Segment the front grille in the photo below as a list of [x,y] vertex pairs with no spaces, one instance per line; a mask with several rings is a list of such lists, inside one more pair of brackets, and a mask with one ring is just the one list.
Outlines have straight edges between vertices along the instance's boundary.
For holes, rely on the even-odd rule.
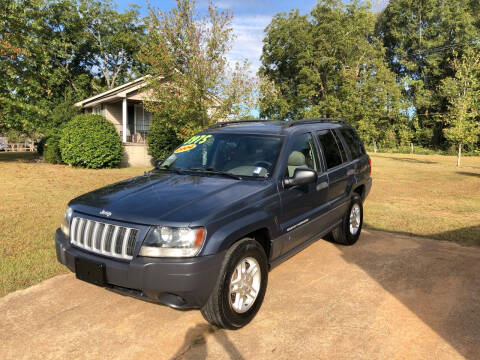
[[132,259],[136,240],[138,233],[138,229],[99,222],[79,217],[74,217],[72,221],[70,235],[71,233],[71,243],[76,246],[92,252],[104,255],[128,260]]

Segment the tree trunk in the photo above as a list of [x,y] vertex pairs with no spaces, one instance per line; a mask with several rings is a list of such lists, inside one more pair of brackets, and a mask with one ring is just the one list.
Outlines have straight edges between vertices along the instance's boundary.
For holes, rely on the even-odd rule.
[[373,141],[374,153],[377,153],[377,145],[375,140]]
[[414,151],[414,146],[412,142],[411,144],[411,152],[413,155]]
[[461,165],[461,156],[462,144],[459,144],[458,149],[457,163],[457,167],[460,167]]

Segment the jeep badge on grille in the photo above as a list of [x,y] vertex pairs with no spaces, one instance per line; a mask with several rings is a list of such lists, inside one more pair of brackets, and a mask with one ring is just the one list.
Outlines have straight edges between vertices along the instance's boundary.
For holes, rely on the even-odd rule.
[[103,209],[102,210],[101,212],[100,210],[100,215],[105,215],[103,216],[109,217],[113,214],[112,213]]

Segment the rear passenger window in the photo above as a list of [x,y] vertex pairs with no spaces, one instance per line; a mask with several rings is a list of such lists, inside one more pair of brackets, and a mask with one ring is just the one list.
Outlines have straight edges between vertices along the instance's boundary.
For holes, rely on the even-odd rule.
[[335,131],[331,131],[337,143],[338,147],[339,147],[343,162],[345,162],[347,161],[347,157],[345,149],[343,144],[338,135]]
[[365,151],[362,143],[360,139],[356,133],[351,129],[345,128],[341,128],[340,131],[344,138],[350,150],[352,157],[352,159],[355,159],[365,154]]
[[323,150],[328,169],[332,168],[339,165],[343,162],[341,151],[333,134],[330,130],[325,130],[317,133],[318,138],[323,148]]

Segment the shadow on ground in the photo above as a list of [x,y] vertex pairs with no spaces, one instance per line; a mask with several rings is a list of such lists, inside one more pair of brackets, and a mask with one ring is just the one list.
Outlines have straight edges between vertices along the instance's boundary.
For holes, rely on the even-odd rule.
[[[359,267],[405,306],[467,359],[480,359],[480,353],[480,291],[480,260],[479,253],[469,248],[443,242],[441,246],[435,246],[435,242],[412,238],[405,236],[401,239],[395,238],[390,244],[384,240],[390,233],[376,232],[365,241],[361,238],[354,247],[337,246],[346,261]],[[435,235],[443,237],[471,231],[480,232],[480,225],[465,229],[459,229],[451,232]],[[480,245],[480,238],[475,242]]]
[[226,353],[229,355],[230,359],[243,359],[243,357],[233,342],[228,338],[226,330],[220,329],[208,324],[198,324],[195,326],[190,328],[185,335],[184,342],[175,355],[170,360],[184,359],[201,360],[206,359],[208,354],[207,349],[207,342],[206,337],[211,334],[219,344],[221,344]]
[[30,162],[35,160],[38,159],[38,154],[35,152],[0,152],[0,162],[13,162],[17,161],[24,162]]
[[457,171],[456,173],[460,175],[467,176],[475,177],[479,177],[480,179],[480,173],[467,172],[461,171]]
[[425,235],[421,234],[417,234],[408,232],[396,231],[389,229],[379,228],[367,223],[364,223],[365,228],[378,231],[385,231],[398,234],[405,236],[412,236],[420,238],[431,239],[442,241],[447,241],[456,243],[461,245],[468,246],[480,246],[480,225],[473,226],[460,228],[453,230]]
[[413,163],[430,164],[436,164],[438,163],[433,161],[427,160],[414,158],[402,157],[392,157],[384,156],[386,157],[393,160],[407,162]]

